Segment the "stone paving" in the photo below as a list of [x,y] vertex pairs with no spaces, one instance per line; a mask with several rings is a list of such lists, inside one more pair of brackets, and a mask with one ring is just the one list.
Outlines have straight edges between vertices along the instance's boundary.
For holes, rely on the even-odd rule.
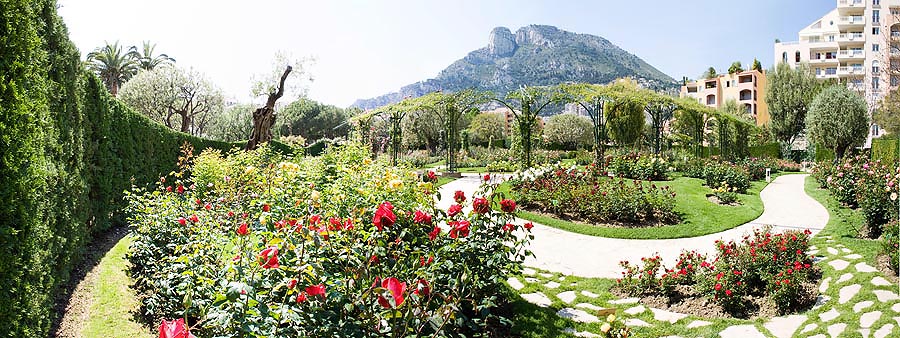
[[[625,317],[625,324],[639,331],[642,327],[679,326],[688,329],[701,329],[716,323],[715,319],[705,319],[641,305],[638,298],[612,299],[597,304],[597,298],[602,296],[602,290],[580,290],[554,291],[567,276],[615,278],[620,270],[617,264],[619,259],[590,259],[591,262],[607,261],[611,264],[563,264],[575,257],[620,257],[633,255],[635,261],[654,252],[661,252],[661,256],[676,256],[681,249],[710,247],[715,238],[736,239],[762,224],[793,224],[817,233],[823,229],[828,219],[827,210],[804,193],[803,184],[806,175],[786,175],[777,178],[760,193],[766,210],[757,221],[717,234],[692,238],[668,240],[628,240],[594,237],[571,233],[535,224],[535,241],[531,248],[537,257],[525,264],[548,272],[538,272],[532,268],[525,268],[521,278],[512,277],[507,281],[516,291],[532,286],[551,292],[550,296],[541,291],[522,294],[523,299],[540,307],[550,307],[555,303],[551,296],[563,305],[556,314],[577,323],[597,323],[605,319],[595,313],[619,308],[618,314]],[[900,288],[883,277],[858,254],[838,243],[832,238],[825,236],[820,248],[811,246],[810,254],[817,255],[815,262],[823,271],[831,270],[833,275],[842,274],[836,280],[831,277],[824,278],[818,288],[820,295],[814,308],[804,313],[772,318],[761,324],[750,322],[728,326],[717,333],[722,338],[775,337],[779,338],[794,337],[825,338],[846,335],[881,338],[900,337]],[[463,190],[470,197],[479,184],[479,177],[468,176],[442,187],[442,196],[452,196],[455,190]],[[600,337],[599,333],[567,327],[565,332],[578,337]],[[552,272],[563,274],[557,280]],[[668,247],[676,248],[670,253],[665,253]]]

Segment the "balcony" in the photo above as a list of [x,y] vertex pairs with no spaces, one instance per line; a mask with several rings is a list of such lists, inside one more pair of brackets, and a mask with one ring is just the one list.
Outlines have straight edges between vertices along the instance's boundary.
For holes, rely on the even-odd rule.
[[854,44],[865,43],[865,35],[861,33],[856,34],[850,33],[843,33],[838,35],[837,40],[839,44]]
[[811,58],[808,62],[812,65],[816,65],[831,64],[838,63],[839,61],[837,57],[833,57],[829,58],[825,56],[823,56],[819,58]]
[[845,66],[843,67],[839,67],[837,73],[837,74],[842,76],[859,75],[865,75],[864,68],[862,67],[849,67]]
[[839,28],[845,28],[853,26],[864,26],[866,22],[864,16],[840,16],[838,22]]
[[864,0],[837,0],[837,7],[840,13],[855,12],[860,12],[865,10],[866,5]]
[[838,59],[844,60],[847,59],[864,59],[865,57],[865,52],[862,50],[840,50],[838,53]]

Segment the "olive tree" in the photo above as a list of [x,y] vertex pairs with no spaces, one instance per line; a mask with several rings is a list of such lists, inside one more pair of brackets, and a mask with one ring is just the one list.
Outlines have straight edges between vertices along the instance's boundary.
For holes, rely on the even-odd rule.
[[472,144],[486,145],[490,148],[496,144],[504,144],[507,137],[506,127],[506,118],[503,113],[495,112],[484,112],[473,117],[468,128]]
[[604,110],[604,105],[609,99],[606,87],[601,85],[581,83],[575,83],[573,84],[564,84],[560,85],[561,94],[565,101],[578,104],[587,114],[591,121],[592,125],[592,133],[594,142],[595,162],[599,162],[602,158],[605,151],[605,146],[608,141],[607,124],[607,117]]
[[809,135],[813,141],[833,150],[838,158],[843,158],[851,147],[861,146],[865,141],[869,126],[869,122],[866,103],[862,98],[843,85],[832,85],[824,90],[815,97],[810,106],[809,114],[806,119]]
[[593,126],[591,120],[586,117],[574,114],[559,114],[551,117],[546,124],[544,130],[544,134],[548,143],[566,150],[574,150],[588,146],[592,143],[592,132]]
[[820,89],[820,85],[807,64],[801,64],[794,69],[785,63],[781,63],[767,73],[767,92],[765,101],[768,106],[771,118],[769,124],[774,137],[782,144],[783,155],[787,155],[796,139],[806,127],[806,116],[813,99]]

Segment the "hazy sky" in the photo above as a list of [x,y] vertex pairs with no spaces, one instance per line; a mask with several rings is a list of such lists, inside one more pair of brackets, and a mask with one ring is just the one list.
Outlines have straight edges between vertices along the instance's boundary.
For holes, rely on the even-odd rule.
[[67,25],[72,39],[84,54],[110,40],[130,46],[147,39],[157,43],[157,51],[176,57],[178,66],[194,68],[204,73],[230,96],[243,102],[250,99],[250,79],[253,74],[270,71],[275,52],[283,51],[299,56],[312,56],[317,60],[310,70],[315,80],[309,85],[309,97],[327,103],[348,107],[355,99],[373,97],[397,90],[404,85],[436,76],[439,71],[471,51],[486,46],[490,30],[497,26],[506,26],[513,31],[527,24],[549,24],[565,30],[602,36],[676,79],[682,76],[696,77],[711,65],[723,72],[733,60],[741,60],[746,67],[757,56],[766,68],[772,64],[774,39],[796,40],[798,31],[835,7],[836,0],[778,0],[734,1],[730,0],[564,1],[467,0],[463,1],[340,1],[336,0],[304,1],[270,0],[243,1],[167,0],[59,0],[61,14]]

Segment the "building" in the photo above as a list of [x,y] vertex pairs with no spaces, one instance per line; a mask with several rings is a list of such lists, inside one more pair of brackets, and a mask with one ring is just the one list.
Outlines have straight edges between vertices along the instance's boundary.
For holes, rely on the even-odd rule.
[[770,120],[767,106],[765,102],[766,84],[765,74],[755,70],[751,70],[730,74],[721,74],[713,78],[687,83],[681,87],[680,97],[692,97],[702,104],[715,108],[720,108],[729,100],[733,100],[743,105],[749,114],[755,118],[757,125],[764,125]]
[[[871,114],[888,91],[900,84],[900,62],[900,0],[836,0],[836,8],[806,27],[799,31],[799,40],[791,42],[776,42],[774,48],[776,63],[786,63],[792,66],[807,63],[819,79],[833,79],[842,83],[864,96]],[[883,133],[877,125],[872,125],[869,139],[879,136]]]
[[[479,113],[499,114],[503,114],[506,122],[505,127],[506,135],[512,135],[512,128],[515,124],[515,116],[509,108],[504,107],[500,107],[492,110],[484,110]],[[545,123],[544,119],[540,116],[536,118],[538,128],[543,128]]]

